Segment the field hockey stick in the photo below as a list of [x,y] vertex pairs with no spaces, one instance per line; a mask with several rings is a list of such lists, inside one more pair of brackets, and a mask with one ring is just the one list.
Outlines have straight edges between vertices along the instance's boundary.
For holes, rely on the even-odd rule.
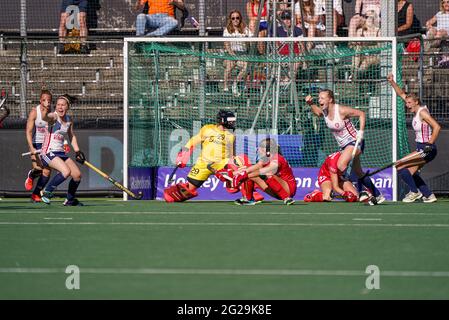
[[369,177],[378,173],[391,167],[396,166],[402,163],[410,160],[418,156],[420,156],[422,159],[425,155],[424,150],[423,152],[422,150],[415,154],[412,154],[396,161],[384,166],[385,167],[383,167],[371,172],[368,170],[360,180],[363,180],[365,177]]
[[88,161],[84,161],[83,165],[84,164],[107,180],[109,181],[115,186],[133,198],[139,200],[143,197],[143,194],[140,190],[137,195],[122,185],[113,178],[108,175],[99,169],[89,162]]
[[41,150],[39,149],[40,150],[36,150],[34,153],[30,152],[26,152],[21,154],[22,158],[24,156],[35,154],[40,154]]
[[176,167],[174,168],[169,177],[168,182],[169,185],[173,183],[174,181],[174,176],[181,163],[178,163]]
[[357,139],[351,155],[351,159],[349,163],[348,164],[347,168],[344,175],[346,179],[349,179],[351,175],[352,171],[353,162],[361,139]]

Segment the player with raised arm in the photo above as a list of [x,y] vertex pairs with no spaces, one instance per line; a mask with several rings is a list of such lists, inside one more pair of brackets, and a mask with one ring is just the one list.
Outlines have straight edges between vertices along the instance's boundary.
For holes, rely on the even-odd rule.
[[[254,184],[271,196],[280,200],[283,200],[285,205],[290,205],[294,203],[293,197],[296,193],[297,185],[292,169],[285,158],[281,154],[280,148],[274,138],[266,138],[259,143],[258,151],[259,159],[257,163],[246,168],[242,167],[233,173],[234,186],[238,186],[248,180],[253,183],[246,187],[247,194],[252,195],[253,191],[247,189],[252,187],[254,190]],[[252,205],[257,202],[255,198],[248,199],[244,197],[235,201],[236,204],[243,205]]]
[[73,124],[72,120],[67,113],[72,103],[75,99],[67,95],[63,95],[58,97],[56,104],[55,112],[42,114],[42,119],[48,123],[48,129],[45,136],[40,155],[43,165],[49,167],[58,171],[58,174],[55,175],[46,186],[42,196],[42,201],[47,204],[50,204],[50,200],[53,196],[53,191],[70,176],[73,178],[70,180],[66,199],[63,206],[74,206],[83,205],[75,197],[76,192],[81,180],[81,173],[76,163],[64,152],[64,141],[66,136],[73,147],[76,154],[76,161],[83,164],[85,160],[84,152],[80,151],[73,129]]
[[217,123],[205,125],[201,128],[199,133],[192,137],[177,155],[176,162],[177,167],[184,168],[188,162],[195,147],[201,145],[201,153],[196,162],[191,169],[187,177],[187,182],[174,185],[169,187],[164,190],[164,199],[168,202],[181,202],[196,197],[198,194],[197,189],[213,174],[217,172],[221,172],[233,158],[234,154],[235,135],[232,133],[235,129],[236,117],[232,111],[226,110],[219,110],[217,117]]
[[[425,164],[433,160],[437,154],[437,148],[435,143],[441,128],[435,119],[431,116],[427,106],[422,105],[418,95],[405,93],[396,83],[392,74],[388,74],[387,79],[396,92],[398,96],[404,100],[407,110],[414,114],[412,125],[415,133],[416,150],[405,157],[411,157],[409,160],[400,162],[397,166],[397,171],[402,180],[409,186],[410,191],[402,201],[408,203],[413,202],[421,198],[426,203],[431,203],[438,200],[421,177],[419,172]],[[411,156],[416,153],[416,157]]]
[[341,155],[341,151],[337,151],[326,158],[320,169],[318,176],[318,183],[320,187],[320,190],[315,190],[304,197],[304,202],[314,202],[331,201],[334,193],[335,193],[341,196],[348,202],[354,202],[358,200],[358,194],[353,184],[349,181],[343,179],[344,172],[340,171],[338,168],[338,161]]
[[[319,106],[314,103],[313,99],[310,95],[306,97],[306,103],[310,105],[313,113],[319,117],[324,117],[326,124],[334,136],[341,150],[341,155],[338,160],[337,167],[342,172],[344,173],[351,161],[353,164],[353,170],[360,179],[361,184],[367,188],[373,195],[372,199],[368,199],[374,204],[379,204],[385,201],[385,198],[375,186],[369,177],[364,176],[360,161],[360,156],[364,149],[364,132],[366,117],[363,111],[346,106],[340,105],[335,102],[334,94],[332,90],[326,89],[319,93]],[[356,129],[351,120],[356,117],[359,118],[359,130]],[[360,201],[367,201],[368,197],[360,195]]]
[[39,155],[35,154],[41,150],[45,135],[47,131],[47,122],[43,120],[43,115],[48,113],[51,109],[52,95],[50,91],[46,90],[42,90],[40,96],[40,104],[32,108],[28,116],[26,127],[26,137],[30,153],[31,153],[32,168],[28,173],[28,175],[25,181],[25,189],[30,191],[33,187],[33,182],[35,178],[39,177],[37,184],[31,195],[31,201],[36,203],[41,201],[41,192],[49,180],[51,172],[50,168],[42,166]]

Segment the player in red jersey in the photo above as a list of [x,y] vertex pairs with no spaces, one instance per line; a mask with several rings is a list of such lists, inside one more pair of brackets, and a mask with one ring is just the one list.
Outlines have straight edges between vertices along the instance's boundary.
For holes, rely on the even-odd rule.
[[292,169],[285,158],[281,154],[280,149],[276,141],[271,138],[265,138],[260,144],[258,150],[260,160],[255,164],[246,168],[244,167],[234,172],[234,186],[238,186],[243,182],[248,182],[246,190],[247,194],[244,198],[236,200],[236,204],[243,205],[251,205],[256,203],[255,199],[251,197],[254,187],[254,183],[259,188],[271,196],[283,201],[287,206],[296,202],[292,199],[296,193],[296,181]]
[[304,202],[313,202],[332,201],[332,192],[333,192],[343,197],[348,202],[355,202],[358,198],[357,192],[354,186],[350,181],[346,181],[343,179],[344,173],[338,169],[338,161],[341,155],[340,150],[328,156],[321,167],[318,176],[318,182],[321,190],[316,190],[308,194],[304,198]]

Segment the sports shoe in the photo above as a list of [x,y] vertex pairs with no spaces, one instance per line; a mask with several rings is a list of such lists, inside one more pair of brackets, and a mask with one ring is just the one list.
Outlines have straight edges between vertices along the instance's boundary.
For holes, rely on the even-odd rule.
[[402,201],[406,203],[411,203],[419,199],[423,196],[421,192],[418,191],[417,193],[411,192],[410,192],[404,197]]
[[33,179],[28,176],[24,183],[25,187],[26,190],[29,191],[33,188]]
[[50,199],[54,197],[54,194],[51,192],[47,191],[43,191],[41,199],[45,204],[50,204]]
[[64,206],[83,206],[83,202],[82,204],[78,199],[75,198],[71,200],[65,199],[63,203]]
[[235,204],[240,205],[255,205],[258,203],[254,200],[248,200],[245,198],[240,198],[242,199],[238,199],[234,201]]
[[360,192],[359,199],[360,202],[368,202],[372,197],[372,196],[369,192],[365,191],[361,191],[363,192]]
[[384,194],[379,194],[379,196],[375,197],[377,205],[378,204],[380,204],[386,201],[386,198],[382,195]]
[[40,196],[35,194],[32,194],[31,197],[30,202],[35,203],[41,203],[42,201]]
[[296,201],[291,198],[285,198],[283,201],[286,206],[291,205],[295,203],[295,202]]
[[424,203],[432,203],[437,201],[437,198],[436,197],[433,193],[428,197],[423,196],[422,199]]

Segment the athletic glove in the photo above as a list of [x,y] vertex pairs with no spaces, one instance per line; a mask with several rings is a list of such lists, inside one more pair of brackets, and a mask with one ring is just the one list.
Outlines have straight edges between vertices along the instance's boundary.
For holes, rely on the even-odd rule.
[[193,148],[188,149],[184,150],[183,150],[178,153],[176,160],[176,165],[181,168],[184,168],[188,162],[190,158]]
[[428,143],[428,145],[427,143],[423,149],[423,152],[426,154],[428,154],[432,152],[434,150],[435,146],[436,145],[432,144]]
[[[229,183],[231,179],[232,181],[233,175],[233,170],[231,169],[225,169],[225,168],[216,171],[215,175],[220,181]],[[227,177],[229,178],[226,178]]]
[[342,195],[346,202],[356,202],[357,200],[357,196],[353,194],[353,193],[349,191],[345,191]]
[[233,177],[233,187],[237,187],[242,183],[248,179],[248,173],[245,171],[242,172],[238,174]]
[[81,151],[77,151],[76,154],[76,158],[75,158],[78,163],[83,164],[86,160],[86,158],[83,152]]

